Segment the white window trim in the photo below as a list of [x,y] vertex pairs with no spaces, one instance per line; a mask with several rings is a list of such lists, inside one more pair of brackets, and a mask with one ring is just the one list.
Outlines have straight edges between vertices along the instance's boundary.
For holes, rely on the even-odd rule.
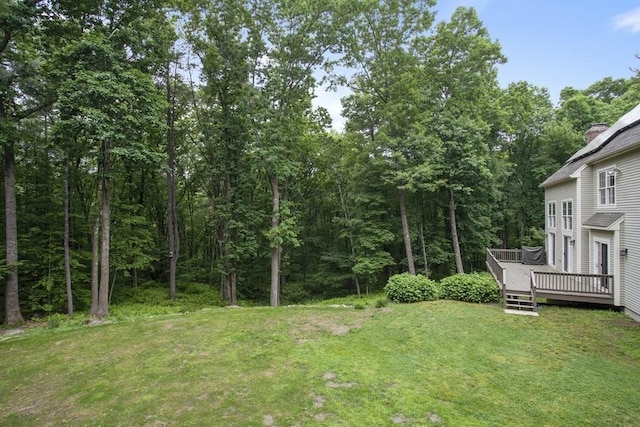
[[[555,201],[552,201],[547,203],[547,225],[549,229],[553,229],[553,230],[557,229],[557,205]],[[553,215],[551,215],[550,210],[551,205],[552,207],[553,205]]]
[[[573,228],[574,221],[574,206],[573,199],[566,199],[561,201],[561,223],[562,223],[561,227],[563,231],[573,232],[574,226]],[[565,215],[565,204],[571,203],[571,215]],[[570,218],[571,226],[566,228],[566,218]]]
[[[595,176],[596,184],[595,182],[596,195],[597,207],[602,208],[615,208],[617,201],[617,191],[616,191],[618,182],[617,181],[617,168],[614,164],[605,168],[597,169]],[[614,178],[614,184],[612,187],[608,186],[606,182],[604,187],[605,193],[605,204],[601,203],[600,190],[601,192],[600,181],[600,177],[601,173],[605,173],[605,179],[612,174]],[[613,188],[614,203],[608,203],[609,197],[607,189]]]

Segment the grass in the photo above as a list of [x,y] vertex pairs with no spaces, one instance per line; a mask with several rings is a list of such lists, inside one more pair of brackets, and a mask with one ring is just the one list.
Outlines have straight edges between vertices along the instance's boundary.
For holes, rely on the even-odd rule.
[[40,329],[0,338],[0,425],[21,426],[164,426],[169,425],[192,426],[373,426],[396,425],[507,426],[633,426],[640,417],[640,327],[619,313],[561,308],[545,308],[539,317],[505,315],[499,306],[442,301],[375,308],[375,297],[361,309],[334,306],[306,307],[215,309],[71,329]]

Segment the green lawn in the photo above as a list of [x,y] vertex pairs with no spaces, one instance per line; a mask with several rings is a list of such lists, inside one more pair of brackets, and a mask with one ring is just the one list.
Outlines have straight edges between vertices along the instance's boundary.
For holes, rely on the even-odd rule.
[[539,317],[506,315],[497,305],[476,305],[447,301],[405,305],[390,305],[384,308],[305,307],[217,309],[66,330],[41,328],[19,336],[0,336],[0,426],[380,426],[391,425],[504,426],[631,426],[640,423],[640,327],[619,313],[561,308],[543,308]]

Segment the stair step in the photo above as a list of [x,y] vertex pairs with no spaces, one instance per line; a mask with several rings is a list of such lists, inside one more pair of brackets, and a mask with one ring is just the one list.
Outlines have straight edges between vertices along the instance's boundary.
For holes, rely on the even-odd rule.
[[505,293],[503,302],[505,313],[516,314],[537,315],[537,305],[535,299],[529,294],[521,294]]
[[504,312],[508,314],[523,315],[534,316],[538,316],[538,312],[536,311],[515,310],[509,309],[505,309]]
[[521,305],[509,304],[505,304],[504,306],[505,308],[522,309],[531,310],[535,310],[535,306],[531,305]]

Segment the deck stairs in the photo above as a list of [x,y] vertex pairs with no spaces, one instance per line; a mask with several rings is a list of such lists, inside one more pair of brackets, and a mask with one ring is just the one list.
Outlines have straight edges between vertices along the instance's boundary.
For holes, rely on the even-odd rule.
[[536,300],[531,293],[524,293],[507,291],[504,295],[504,305],[505,313],[512,314],[523,315],[538,316],[538,312]]

